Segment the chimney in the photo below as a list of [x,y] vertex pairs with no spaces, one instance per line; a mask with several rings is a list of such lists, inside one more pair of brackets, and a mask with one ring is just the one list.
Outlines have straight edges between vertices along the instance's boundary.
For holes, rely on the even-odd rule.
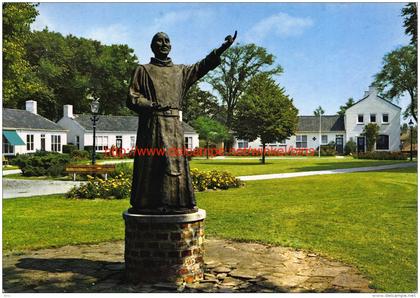
[[74,118],[73,113],[73,106],[71,105],[64,105],[63,108],[63,117],[70,118]]
[[369,86],[369,95],[377,96],[378,95],[378,91],[376,87],[377,86],[374,86],[373,84]]
[[369,91],[364,91],[364,93],[363,98],[367,97],[369,95]]
[[26,111],[28,111],[32,113],[37,114],[37,102],[33,100],[29,100],[25,102],[26,104]]

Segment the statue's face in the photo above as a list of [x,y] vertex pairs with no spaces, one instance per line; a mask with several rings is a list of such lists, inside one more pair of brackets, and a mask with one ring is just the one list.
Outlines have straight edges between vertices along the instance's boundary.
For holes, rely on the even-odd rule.
[[162,33],[157,33],[153,38],[151,46],[152,50],[156,57],[166,57],[169,55],[171,48],[170,40],[167,34],[160,32]]

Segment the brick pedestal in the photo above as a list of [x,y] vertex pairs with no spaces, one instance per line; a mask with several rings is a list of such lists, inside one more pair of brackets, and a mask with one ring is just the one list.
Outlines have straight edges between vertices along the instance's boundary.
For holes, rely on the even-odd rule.
[[125,224],[125,262],[126,276],[129,282],[136,284],[143,282],[161,282],[180,283],[184,282],[191,283],[199,280],[203,278],[204,268],[203,251],[204,233],[204,220],[206,216],[205,210],[199,209],[197,212],[188,214],[162,215],[131,214],[127,211],[123,213]]

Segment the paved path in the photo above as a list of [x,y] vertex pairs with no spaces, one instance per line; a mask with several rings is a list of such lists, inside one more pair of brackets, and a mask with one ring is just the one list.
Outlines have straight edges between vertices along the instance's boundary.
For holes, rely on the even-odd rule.
[[22,197],[27,197],[39,195],[44,195],[64,193],[68,192],[73,186],[78,185],[83,182],[77,181],[76,182],[70,181],[39,180],[8,179],[3,179],[2,183],[3,189],[3,199],[8,199]]
[[21,172],[21,170],[19,169],[16,169],[12,170],[3,170],[2,172],[2,176],[4,176],[14,174],[20,174]]
[[244,181],[264,180],[275,179],[280,179],[298,177],[318,175],[339,174],[357,172],[376,171],[392,169],[412,167],[416,167],[418,163],[413,163],[403,163],[387,165],[376,166],[341,169],[325,170],[319,171],[311,171],[290,173],[270,174],[259,175],[243,176],[235,177]]
[[127,284],[124,280],[124,241],[103,243],[95,245],[65,246],[60,248],[39,250],[17,255],[3,255],[3,291],[7,293],[48,292],[187,292],[275,292],[374,292],[369,286],[370,282],[354,268],[339,262],[330,260],[315,254],[289,248],[251,243],[244,243],[215,239],[206,239],[205,246],[205,279],[198,283],[177,285],[165,283],[145,284],[135,286]]

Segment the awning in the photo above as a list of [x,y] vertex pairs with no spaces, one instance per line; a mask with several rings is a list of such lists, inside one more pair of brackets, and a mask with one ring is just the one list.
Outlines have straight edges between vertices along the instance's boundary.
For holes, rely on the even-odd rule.
[[20,138],[16,131],[3,131],[3,136],[7,139],[10,144],[15,146],[18,145],[25,145],[24,141]]

